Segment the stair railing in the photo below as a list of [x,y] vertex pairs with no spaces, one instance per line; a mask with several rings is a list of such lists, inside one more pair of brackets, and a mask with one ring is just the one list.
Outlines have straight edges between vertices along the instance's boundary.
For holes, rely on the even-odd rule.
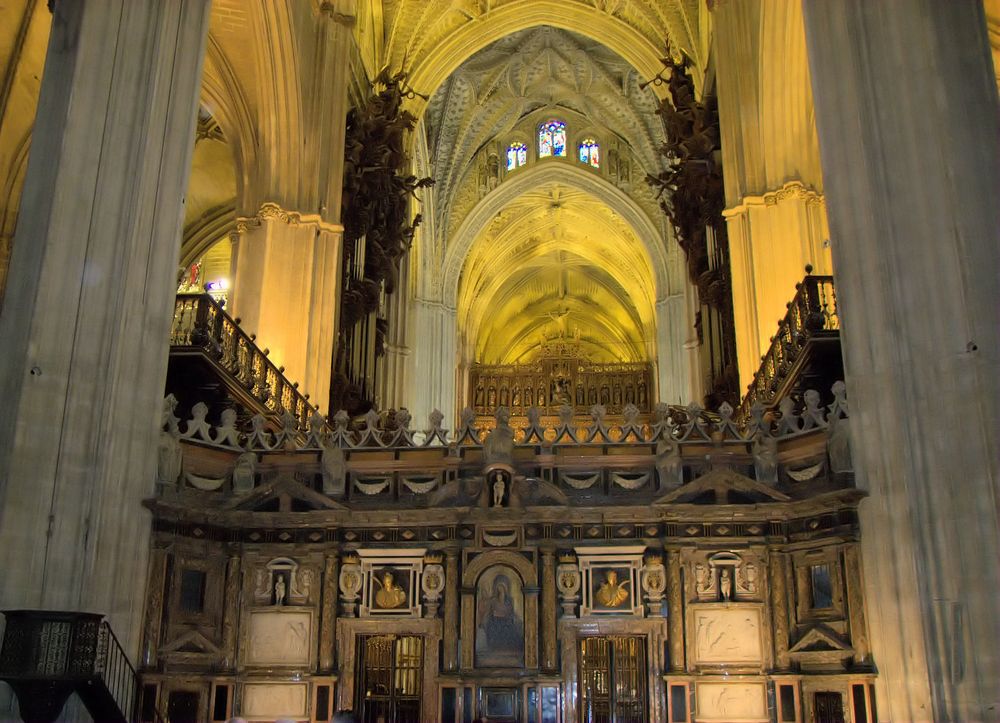
[[779,323],[777,331],[737,410],[736,420],[742,424],[749,420],[752,407],[757,404],[767,405],[773,402],[776,394],[786,380],[796,360],[810,338],[818,333],[839,331],[840,325],[835,284],[832,276],[810,274],[811,268],[807,268],[807,274],[803,281],[796,285],[796,294],[789,303],[786,315]]

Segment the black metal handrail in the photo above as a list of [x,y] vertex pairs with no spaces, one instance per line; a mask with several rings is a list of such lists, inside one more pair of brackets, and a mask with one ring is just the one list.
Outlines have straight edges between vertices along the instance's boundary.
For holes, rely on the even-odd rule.
[[788,305],[788,311],[778,325],[778,332],[774,337],[737,410],[736,421],[743,423],[749,419],[752,407],[757,404],[768,405],[775,401],[775,396],[787,378],[802,349],[813,336],[827,332],[839,332],[840,326],[835,285],[833,276],[807,274],[803,281],[796,285],[796,294]]
[[297,383],[291,383],[283,374],[285,368],[276,366],[268,357],[269,351],[258,348],[255,335],[247,334],[232,317],[225,312],[221,304],[208,294],[183,294],[177,294],[170,336],[171,352],[196,350],[205,354],[212,359],[246,392],[275,417],[279,417],[287,410],[297,418],[301,427],[305,428],[316,409],[308,400],[308,395],[300,392]]
[[108,623],[105,621],[101,623],[97,659],[95,663],[95,675],[103,680],[108,691],[128,721],[134,720],[137,712],[138,696],[138,676],[120,643]]
[[[135,720],[138,698],[138,677],[124,650],[102,615],[75,611],[14,610],[3,612],[6,622],[0,654],[0,679],[7,681],[14,688],[24,718],[32,720],[55,720],[70,694],[76,690],[93,715],[106,719]],[[107,697],[113,702],[112,708],[107,705]]]

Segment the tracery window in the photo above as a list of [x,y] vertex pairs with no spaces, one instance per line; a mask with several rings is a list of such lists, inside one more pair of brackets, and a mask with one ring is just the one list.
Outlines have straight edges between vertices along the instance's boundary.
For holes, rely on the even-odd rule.
[[518,142],[512,142],[507,149],[507,171],[526,165],[527,159],[527,147],[524,143]]
[[566,154],[566,128],[565,123],[558,121],[550,121],[540,126],[538,136],[538,141],[539,157],[558,156],[564,157]]
[[595,168],[600,168],[599,145],[593,138],[588,138],[579,143],[579,160]]

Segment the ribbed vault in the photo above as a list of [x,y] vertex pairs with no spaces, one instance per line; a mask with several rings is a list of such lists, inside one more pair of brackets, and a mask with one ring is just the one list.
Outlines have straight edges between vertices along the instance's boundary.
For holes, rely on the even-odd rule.
[[507,364],[527,361],[538,351],[544,341],[562,337],[579,339],[583,350],[596,361],[607,362],[648,360],[654,327],[655,288],[648,254],[636,234],[605,204],[585,191],[551,182],[519,196],[504,207],[476,237],[466,257],[458,292],[459,325],[465,359],[484,363]]

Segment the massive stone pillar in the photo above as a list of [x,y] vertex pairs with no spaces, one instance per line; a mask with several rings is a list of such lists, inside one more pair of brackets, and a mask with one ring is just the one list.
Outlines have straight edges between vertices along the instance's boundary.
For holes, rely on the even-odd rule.
[[769,2],[765,0],[730,0],[713,5],[721,140],[726,199],[725,216],[730,247],[734,321],[741,388],[750,383],[795,291],[795,284],[805,276],[804,266],[811,264],[818,275],[832,272],[826,213],[805,42],[801,2]]
[[858,484],[872,495],[861,505],[862,547],[872,652],[880,673],[878,710],[882,720],[995,720],[1000,710],[1000,540],[997,515],[1000,394],[1000,114],[981,3],[920,0],[887,3],[864,0],[804,0],[805,18],[839,294],[854,460]]
[[133,661],[138,658],[150,521],[140,502],[153,494],[162,403],[184,193],[190,168],[209,1],[137,2],[130,0],[59,0],[56,4],[0,329],[0,393],[6,407],[0,419],[0,608],[31,607],[106,613]]
[[413,343],[409,361],[410,365],[407,377],[410,383],[408,406],[414,420],[414,429],[426,429],[428,416],[432,410],[439,409],[445,416],[444,427],[452,430],[457,419],[456,399],[461,395],[456,389],[456,311],[439,302],[416,298],[411,302],[410,313]]
[[257,335],[258,344],[270,350],[270,356],[325,412],[328,405],[341,281],[342,227],[340,223],[343,161],[353,17],[351,0],[330,0],[320,3],[253,3],[249,5],[258,56],[266,70],[261,81],[264,100],[257,112],[261,147],[256,153],[242,219],[237,222],[238,238],[234,246],[231,312],[242,319],[244,328]]
[[240,318],[242,327],[257,335],[258,345],[269,350],[269,359],[285,369],[285,377],[300,384],[300,391],[310,394],[310,401],[325,411],[328,404],[340,282],[340,257],[342,245],[342,227],[325,221],[319,216],[288,211],[268,202],[255,217],[238,222],[238,236],[233,245],[234,280],[231,313]]

